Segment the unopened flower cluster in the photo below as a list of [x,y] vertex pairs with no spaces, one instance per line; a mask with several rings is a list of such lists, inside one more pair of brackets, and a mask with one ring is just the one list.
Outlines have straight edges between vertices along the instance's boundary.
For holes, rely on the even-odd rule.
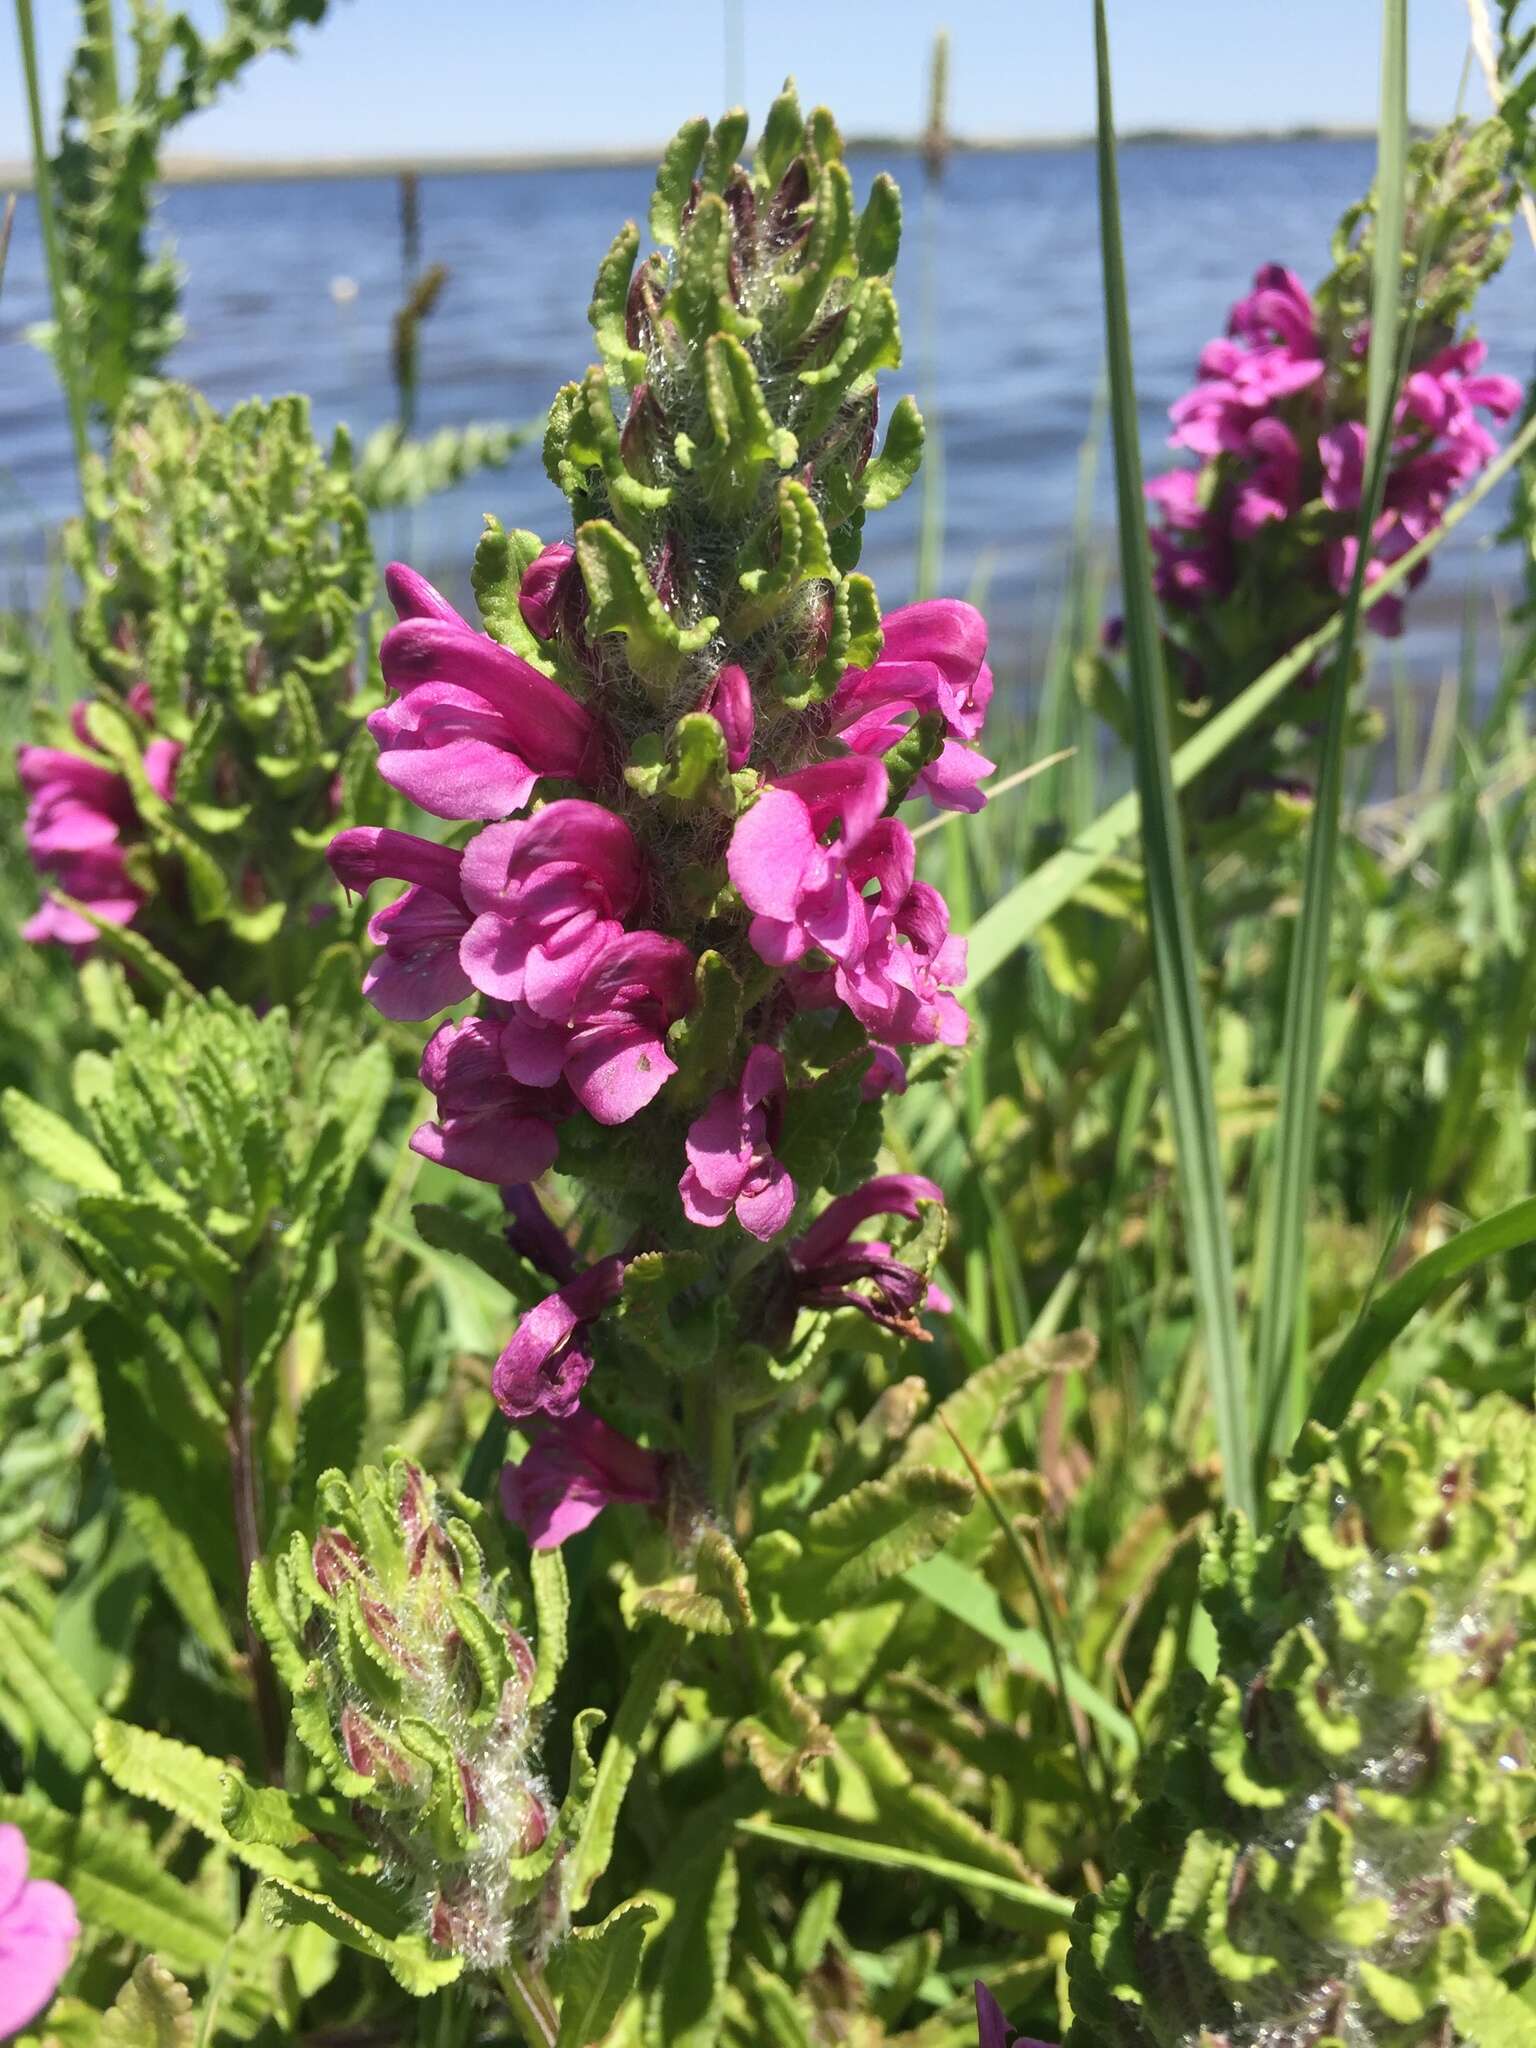
[[685,127],[664,161],[650,223],[660,250],[639,260],[639,231],[623,229],[599,274],[591,316],[605,362],[555,398],[545,454],[572,508],[573,538],[550,545],[491,526],[475,559],[480,631],[417,574],[397,564],[386,579],[399,619],[381,646],[389,701],[368,719],[385,781],[437,818],[476,828],[449,843],[389,830],[347,831],[330,848],[337,877],[357,891],[390,877],[409,887],[372,918],[367,994],[386,1016],[419,1021],[473,998],[474,1014],[438,1027],[421,1066],[438,1111],[413,1142],[427,1158],[505,1188],[559,1168],[585,1180],[614,1223],[615,1250],[563,1283],[525,1318],[496,1369],[496,1395],[510,1416],[554,1419],[543,1455],[578,1462],[594,1488],[607,1447],[574,1417],[592,1362],[591,1329],[624,1295],[635,1257],[683,1251],[695,1301],[730,1272],[735,1335],[784,1344],[802,1307],[853,1308],[891,1328],[916,1331],[930,1279],[887,1241],[854,1236],[871,1219],[916,1227],[940,1191],[914,1176],[875,1174],[881,1095],[905,1087],[913,1051],[962,1045],[964,952],[939,891],[919,879],[902,801],[975,811],[992,764],[976,749],[992,688],[981,616],[954,600],[917,604],[881,619],[872,584],[856,572],[862,521],[908,483],[921,455],[921,422],[909,400],[896,407],[877,455],[875,372],[900,360],[890,283],[900,224],[895,188],[881,178],[858,215],[833,125],[784,96],[771,113],[750,174],[736,165],[745,117]]
[[1201,1585],[1220,1645],[1220,1668],[1210,1683],[1192,1676],[1168,1736],[1144,1765],[1141,1806],[1116,1841],[1114,1879],[1079,1910],[1069,1967],[1074,2022],[1067,2048],[1292,2048],[1483,2047],[1526,2034],[1495,2032],[1501,2006],[1518,2013],[1500,1981],[1528,1938],[1530,1840],[1536,1819],[1530,1733],[1536,1690],[1536,1426],[1528,1409],[1500,1394],[1471,1407],[1432,1382],[1407,1408],[1382,1395],[1333,1435],[1311,1424],[1278,1491],[1285,1518],[1261,1538],[1236,1518],[1207,1549]]
[[396,1454],[384,1470],[367,1470],[355,1490],[338,1471],[324,1475],[318,1489],[323,1521],[311,1537],[299,1532],[253,1588],[252,1610],[291,1686],[295,1728],[389,1875],[407,1892],[432,1943],[481,1970],[497,1968],[514,1951],[534,1951],[561,1930],[562,1903],[553,1808],[536,1763],[535,1654],[512,1620],[506,1570],[490,1567],[465,1503],[445,1495],[412,1463]]
[[335,892],[322,852],[341,814],[379,816],[352,806],[344,772],[364,707],[357,694],[360,617],[373,592],[372,551],[343,436],[326,452],[316,445],[302,398],[246,402],[220,418],[196,393],[168,385],[118,418],[110,450],[87,468],[87,515],[66,538],[81,596],[72,629],[93,687],[44,744],[21,748],[17,771],[29,800],[25,843],[43,883],[43,899],[24,936],[84,953],[114,927],[134,925],[199,988],[224,987],[252,1003],[285,999],[301,986]]

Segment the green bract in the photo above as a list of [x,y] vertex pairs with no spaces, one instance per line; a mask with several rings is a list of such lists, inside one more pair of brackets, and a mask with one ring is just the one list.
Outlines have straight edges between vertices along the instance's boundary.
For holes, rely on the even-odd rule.
[[1174,1706],[1173,1733],[1146,1765],[1141,1808],[1119,1838],[1116,1877],[1099,1900],[1080,1909],[1070,1964],[1075,2048],[1448,2048],[1529,2040],[1536,2020],[1499,1982],[1520,1946],[1530,1911],[1528,1860],[1536,1806],[1528,1737],[1536,1694],[1536,1419],[1501,1395],[1463,1411],[1449,1391],[1433,1385],[1410,1409],[1382,1396],[1335,1436],[1312,1426],[1274,1493],[1288,1512],[1261,1538],[1233,1517],[1205,1557],[1202,1591],[1220,1643],[1219,1673]]
[[[641,258],[638,226],[623,227],[599,270],[589,314],[603,361],[555,397],[545,447],[546,469],[571,503],[578,559],[591,609],[586,619],[609,705],[623,726],[654,726],[657,706],[682,711],[723,664],[738,663],[777,696],[787,720],[829,694],[849,662],[872,662],[881,644],[874,586],[855,574],[865,509],[889,503],[912,480],[922,453],[922,422],[909,398],[897,404],[882,455],[874,457],[876,372],[900,363],[900,333],[890,282],[900,236],[900,197],[882,174],[857,216],[836,126],[823,108],[803,119],[791,86],[771,107],[750,174],[734,162],[748,125],[742,112],[685,124],[663,158],[649,219],[657,249]],[[787,767],[810,751],[787,724],[772,737],[771,756]]]

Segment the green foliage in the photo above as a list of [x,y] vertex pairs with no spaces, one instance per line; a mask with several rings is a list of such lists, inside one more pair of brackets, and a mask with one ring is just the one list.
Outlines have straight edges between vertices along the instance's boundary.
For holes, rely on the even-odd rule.
[[1213,1680],[1191,1682],[1173,1735],[1147,1762],[1141,1806],[1116,1845],[1117,1875],[1099,1902],[1081,1908],[1071,1959],[1072,2044],[1242,2042],[1483,2042],[1463,2021],[1498,1994],[1499,1977],[1523,1946],[1536,1787],[1523,1750],[1535,1683],[1536,1433],[1529,1411],[1496,1396],[1468,1410],[1433,1385],[1406,1410],[1384,1397],[1334,1435],[1313,1428],[1274,1493],[1285,1520],[1262,1538],[1234,1517],[1207,1551],[1201,1582],[1220,1648]]
[[[63,744],[102,756],[125,778],[135,819],[129,878],[147,897],[134,932],[102,939],[163,985],[216,985],[265,1000],[297,993],[326,939],[317,922],[335,899],[322,848],[356,807],[348,750],[368,706],[355,687],[363,645],[360,616],[374,590],[371,548],[344,438],[326,455],[313,442],[305,400],[243,403],[222,420],[195,393],[171,387],[121,417],[107,462],[90,468],[86,518],[69,533],[68,553],[82,590],[74,637],[96,694]],[[146,749],[172,747],[170,773],[150,774]]]
[[169,246],[147,246],[161,146],[175,126],[209,106],[256,58],[272,50],[291,50],[293,30],[322,20],[327,0],[224,0],[222,28],[209,38],[187,14],[151,0],[133,0],[130,23],[134,73],[131,91],[120,91],[113,9],[82,0],[82,32],[66,80],[59,149],[50,166],[64,259],[64,316],[70,328],[70,354],[93,412],[111,423],[127,401],[161,378],[165,358],[181,334],[181,273]]

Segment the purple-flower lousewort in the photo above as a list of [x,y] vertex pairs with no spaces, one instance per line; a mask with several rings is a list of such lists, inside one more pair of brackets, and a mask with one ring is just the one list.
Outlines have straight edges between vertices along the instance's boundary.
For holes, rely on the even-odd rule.
[[[627,225],[602,265],[590,315],[604,361],[555,397],[544,457],[570,504],[571,536],[549,544],[489,522],[473,572],[483,631],[414,571],[396,564],[386,578],[399,621],[381,643],[388,702],[368,718],[384,780],[455,830],[450,842],[377,827],[342,832],[329,857],[350,890],[394,879],[407,889],[371,918],[367,995],[387,1017],[423,1021],[470,999],[473,1013],[438,1025],[421,1065],[438,1110],[412,1141],[427,1159],[506,1188],[559,1167],[607,1217],[606,1254],[527,1312],[495,1371],[495,1394],[509,1417],[540,1417],[536,1475],[511,1486],[510,1503],[540,1542],[580,1525],[601,1495],[651,1499],[661,1482],[577,1417],[608,1332],[674,1371],[691,1361],[743,1390],[764,1357],[793,1354],[828,1317],[851,1312],[903,1335],[945,1297],[931,1286],[941,1191],[918,1177],[878,1173],[882,1099],[965,1043],[964,950],[939,891],[919,879],[903,803],[977,811],[992,764],[977,749],[992,687],[983,618],[958,600],[918,603],[881,618],[872,583],[856,572],[863,521],[909,483],[922,455],[921,417],[903,399],[878,440],[875,374],[901,355],[891,275],[901,219],[894,185],[880,177],[858,213],[833,126],[784,99],[748,172],[735,163],[742,123],[690,124],[667,154],[651,215],[654,254]],[[886,1217],[904,1241],[855,1243],[852,1230]],[[550,1484],[570,1473],[580,1506],[562,1515]]]

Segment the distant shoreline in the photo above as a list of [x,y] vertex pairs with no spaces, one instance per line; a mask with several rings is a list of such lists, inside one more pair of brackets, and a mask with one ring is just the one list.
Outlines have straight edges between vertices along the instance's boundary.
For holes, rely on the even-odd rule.
[[[565,170],[653,167],[660,147],[638,145],[617,149],[535,153],[387,154],[338,158],[267,160],[180,156],[167,159],[160,178],[164,185],[215,185],[397,177],[407,172],[433,177],[531,173]],[[1144,129],[1124,132],[1119,139],[1124,147],[1153,144],[1200,148],[1238,145],[1375,140],[1374,126],[1302,126],[1275,129],[1201,130]],[[955,137],[948,146],[957,155],[1060,154],[1092,147],[1094,136],[1085,134],[1015,138]],[[845,145],[849,152],[909,155],[922,151],[921,136],[876,134],[849,137]],[[32,180],[30,163],[0,161],[0,192],[30,190]]]

